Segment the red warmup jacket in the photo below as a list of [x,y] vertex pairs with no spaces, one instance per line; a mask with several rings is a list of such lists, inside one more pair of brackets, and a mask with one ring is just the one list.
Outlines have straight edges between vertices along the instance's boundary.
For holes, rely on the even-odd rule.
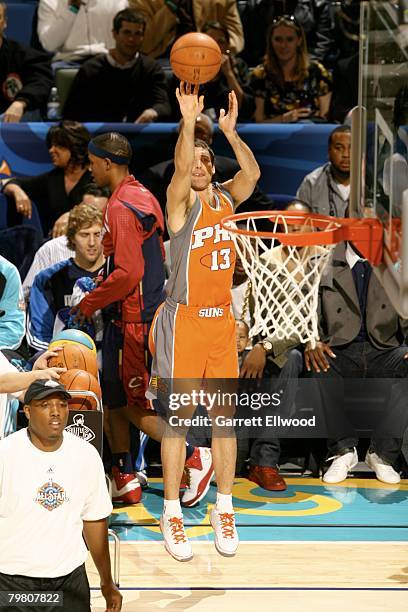
[[110,197],[104,213],[104,234],[102,243],[105,257],[107,261],[105,265],[106,277],[101,284],[84,298],[79,304],[80,311],[88,317],[96,311],[118,302],[118,318],[126,322],[147,322],[152,320],[155,310],[164,298],[163,290],[164,282],[164,253],[162,237],[164,229],[164,218],[158,201],[143,185],[130,175],[121,182]]

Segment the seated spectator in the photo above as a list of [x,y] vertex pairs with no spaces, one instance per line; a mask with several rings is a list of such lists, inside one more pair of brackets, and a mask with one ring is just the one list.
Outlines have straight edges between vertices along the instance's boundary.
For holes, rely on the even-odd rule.
[[15,349],[19,347],[24,337],[25,329],[25,306],[20,277],[17,268],[6,259],[0,255],[0,349]]
[[331,0],[273,0],[249,0],[241,13],[245,38],[245,48],[242,55],[250,66],[255,66],[260,62],[264,52],[264,44],[266,30],[272,21],[284,15],[293,15],[304,29],[309,51],[312,58],[324,63],[332,50],[333,44],[333,37],[330,10]]
[[[28,301],[32,284],[36,275],[43,270],[59,262],[75,256],[75,251],[68,246],[66,231],[68,226],[69,216],[70,213],[65,213],[66,219],[64,234],[48,241],[43,244],[38,250],[23,282],[24,299]],[[98,208],[102,213],[106,205],[109,193],[106,189],[100,188],[91,183],[85,190],[81,204],[91,205]]]
[[143,52],[155,58],[168,54],[172,44],[178,37],[192,31],[202,31],[203,24],[209,21],[217,21],[224,25],[228,28],[230,44],[230,49],[235,53],[240,53],[244,46],[243,28],[235,0],[224,0],[220,2],[216,0],[153,0],[129,0],[129,7],[142,11],[146,17],[146,26],[145,37],[142,48]]
[[208,114],[208,109],[213,109],[214,118],[218,117],[221,108],[228,109],[228,94],[231,90],[235,91],[237,98],[239,110],[238,121],[247,121],[251,119],[254,111],[254,99],[249,90],[249,81],[250,79],[249,70],[244,60],[234,54],[230,49],[230,45],[228,28],[224,25],[218,22],[206,22],[201,31],[212,37],[219,44],[222,54],[222,60],[220,72],[215,78],[201,86],[200,90],[200,94],[204,95],[205,105],[205,110]]
[[59,235],[53,228],[60,215],[81,202],[84,190],[88,184],[92,182],[92,176],[88,168],[89,164],[87,148],[90,137],[88,130],[80,123],[69,121],[64,121],[57,125],[51,127],[47,134],[46,143],[55,168],[49,172],[36,176],[3,180],[3,192],[15,201],[17,213],[31,218],[32,200],[37,206],[43,229],[45,235],[52,229],[53,237]]
[[156,120],[161,121],[169,119],[171,110],[167,91],[166,74],[155,60],[140,53],[144,35],[145,21],[143,14],[131,9],[125,9],[116,15],[113,22],[113,34],[116,46],[106,54],[102,54],[84,63],[76,76],[64,108],[64,117],[84,121],[149,123]]
[[[164,212],[166,203],[166,192],[174,171],[174,160],[170,159],[153,166],[139,176],[140,181],[156,196]],[[215,173],[212,180],[221,183],[232,178],[238,172],[239,166],[235,159],[223,156],[215,155]],[[212,119],[207,115],[202,113],[196,118],[195,133],[195,137],[203,141],[211,147],[213,140],[214,125]],[[239,212],[251,210],[273,209],[273,203],[257,186],[250,198],[239,206]],[[180,121],[179,130],[181,125]]]
[[[278,387],[283,393],[282,397],[281,412],[289,412],[295,398],[297,389],[295,382],[303,371],[303,359],[298,347],[300,340],[296,337],[279,339],[273,336],[269,338],[259,338],[243,362],[240,368],[240,378],[250,379],[255,378],[273,379],[273,387],[278,380]],[[263,432],[259,437],[253,440],[250,456],[250,468],[248,478],[266,490],[283,490],[287,488],[285,481],[279,473],[280,442],[278,438],[271,435],[266,437]],[[264,265],[273,266],[275,261],[283,262],[287,258],[286,247],[279,245],[264,253],[261,257]],[[309,206],[295,200],[284,208],[288,211],[307,213],[311,212]],[[290,231],[302,231],[304,226],[289,226]],[[282,292],[278,299],[282,302],[287,297]],[[271,291],[276,291],[276,287],[271,287]],[[293,315],[288,308],[289,316]]]
[[241,366],[247,355],[249,351],[247,347],[249,340],[249,328],[246,322],[241,320],[236,320],[237,347],[239,367]]
[[[408,329],[407,320],[399,317],[368,261],[362,258],[353,244],[341,242],[336,246],[331,264],[327,268],[320,285],[319,302],[319,314],[320,340],[314,349],[308,347],[305,351],[305,365],[311,375],[320,380],[319,388],[329,433],[328,446],[328,457],[333,460],[322,480],[327,483],[339,483],[346,479],[349,472],[358,462],[356,447],[358,440],[355,430],[345,417],[342,391],[344,378],[385,378],[403,379],[395,386],[385,413],[385,417],[375,429],[365,461],[374,471],[378,480],[390,484],[397,484],[401,479],[395,468],[401,449],[403,435],[407,426],[406,393],[406,380],[408,373],[408,347],[405,340]],[[340,385],[325,384],[326,379]],[[364,402],[364,386],[361,386],[362,400]]]
[[348,208],[350,189],[350,166],[351,132],[349,126],[339,126],[330,133],[328,144],[328,153],[329,161],[306,176],[299,187],[296,196],[309,204],[313,212],[326,215],[344,217]]
[[265,59],[263,64],[256,67],[253,71],[251,77],[251,85],[255,98],[256,109],[255,118],[256,122],[274,123],[278,122],[317,121],[326,120],[329,108],[331,95],[331,79],[330,75],[323,65],[316,61],[309,59],[304,31],[293,16],[284,16],[272,22],[267,34]]
[[77,65],[99,53],[107,53],[113,44],[111,29],[112,19],[116,12],[128,6],[128,0],[89,0],[85,2],[78,0],[39,0],[37,29],[40,42],[47,51],[54,54],[53,60],[54,68]]
[[54,334],[54,330],[64,329],[64,323],[68,319],[71,303],[73,289],[76,281],[83,277],[95,278],[104,262],[102,247],[102,212],[97,208],[91,205],[81,204],[73,208],[70,213],[67,231],[67,244],[75,253],[74,257],[56,264],[40,272],[35,278],[31,289],[27,325],[27,340],[30,347],[37,350],[46,349]]
[[3,122],[15,123],[24,120],[41,120],[41,114],[45,109],[52,83],[52,73],[49,59],[46,54],[4,37],[4,31],[7,26],[7,7],[5,2],[0,2],[0,112]]

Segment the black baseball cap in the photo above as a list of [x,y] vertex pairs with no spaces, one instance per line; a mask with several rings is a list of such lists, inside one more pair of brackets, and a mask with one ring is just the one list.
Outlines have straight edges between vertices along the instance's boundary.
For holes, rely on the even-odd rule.
[[57,393],[61,394],[67,400],[71,398],[71,396],[68,392],[63,385],[54,380],[45,380],[41,379],[32,383],[28,388],[25,394],[24,401],[25,404],[29,404],[33,400],[37,400],[42,399],[50,395]]

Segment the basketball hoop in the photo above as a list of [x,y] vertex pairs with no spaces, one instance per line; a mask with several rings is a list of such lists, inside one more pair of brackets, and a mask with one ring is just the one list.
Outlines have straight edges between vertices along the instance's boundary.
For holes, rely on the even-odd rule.
[[230,233],[244,269],[250,281],[255,305],[250,336],[259,335],[280,340],[292,339],[302,343],[310,343],[313,349],[319,337],[317,316],[319,284],[324,270],[337,243],[347,240],[353,242],[359,252],[373,264],[378,265],[382,258],[382,246],[383,224],[377,219],[347,219],[290,211],[265,211],[240,213],[226,217],[220,223]]

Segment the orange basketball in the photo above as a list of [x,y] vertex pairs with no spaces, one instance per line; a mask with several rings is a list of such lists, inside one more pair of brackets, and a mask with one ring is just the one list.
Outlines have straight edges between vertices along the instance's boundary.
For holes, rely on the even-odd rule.
[[85,370],[97,378],[98,376],[98,370],[96,354],[88,348],[82,344],[76,343],[72,343],[59,345],[57,340],[56,342],[50,344],[48,349],[53,350],[57,346],[61,346],[61,350],[58,352],[58,356],[49,358],[48,363],[49,367],[64,367],[68,370],[74,369]]
[[[60,375],[59,382],[64,385],[67,391],[91,391],[96,394],[99,399],[101,399],[101,389],[98,380],[93,375],[86,371],[79,369],[72,369]],[[69,408],[75,410],[96,410],[97,408],[96,400],[92,397],[80,396],[79,395],[73,397],[69,402]]]
[[220,69],[222,56],[220,48],[216,41],[206,34],[196,32],[192,32],[184,35],[177,39],[172,47],[170,55],[170,63],[174,73],[180,80],[195,84],[200,84],[211,80],[217,75]]

